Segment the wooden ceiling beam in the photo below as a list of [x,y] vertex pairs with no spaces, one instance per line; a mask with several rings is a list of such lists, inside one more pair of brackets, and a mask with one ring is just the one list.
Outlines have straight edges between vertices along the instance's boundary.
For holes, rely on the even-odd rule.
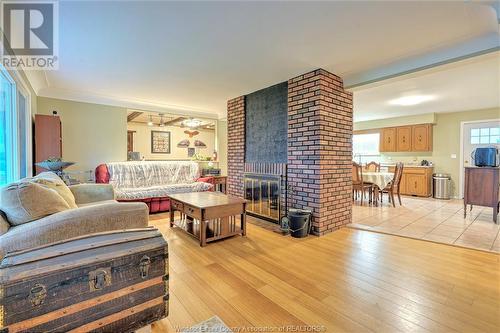
[[131,113],[127,116],[127,122],[131,122],[134,119],[141,115],[144,112],[140,112],[136,111]]
[[182,121],[188,118],[184,117],[178,117],[176,118],[175,118],[169,121],[165,122],[164,123],[165,126],[167,126],[175,124],[177,122]]

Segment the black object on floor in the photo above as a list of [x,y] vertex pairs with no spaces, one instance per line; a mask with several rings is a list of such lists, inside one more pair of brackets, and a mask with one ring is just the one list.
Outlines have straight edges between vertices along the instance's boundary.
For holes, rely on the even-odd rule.
[[291,237],[300,238],[306,237],[309,233],[311,222],[311,216],[312,212],[308,210],[294,209],[290,209],[288,216],[289,216],[289,229],[291,233]]

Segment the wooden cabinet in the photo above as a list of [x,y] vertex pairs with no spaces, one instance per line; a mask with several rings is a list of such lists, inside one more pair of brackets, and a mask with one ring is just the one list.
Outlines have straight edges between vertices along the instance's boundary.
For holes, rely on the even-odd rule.
[[418,124],[420,125],[415,125],[384,128],[380,129],[380,137],[379,152],[413,152],[432,151],[432,124]]
[[412,127],[410,126],[407,126],[403,127],[398,127],[396,133],[397,131],[397,148],[396,146],[397,151],[411,151],[412,145],[411,146]]
[[500,197],[500,168],[496,167],[465,167],[464,210],[464,218],[466,215],[467,209],[467,205],[470,204],[472,209],[473,205],[489,207],[493,208],[493,219],[496,224],[497,222],[497,216],[499,211]]
[[127,153],[135,151],[134,150],[134,133],[137,131],[133,131],[129,130],[127,132]]
[[[58,116],[36,114],[35,119],[34,134],[35,138],[34,142],[35,154],[35,163],[43,161],[50,158],[62,158],[62,137],[61,122]],[[45,171],[45,170],[37,166],[35,169],[36,174]]]
[[[432,195],[432,181],[433,167],[418,167],[404,166],[403,171],[400,187],[401,194],[405,195],[409,195],[423,197],[428,197]],[[390,167],[389,170],[390,172],[394,172],[394,167]]]
[[405,194],[419,196],[427,196],[426,177],[425,175],[419,174],[407,173],[405,179],[406,177],[406,181]]
[[389,152],[396,151],[396,141],[397,133],[396,128],[383,128],[382,130],[381,128],[380,139],[380,144],[379,151],[382,152]]
[[423,124],[419,125],[412,126],[412,151],[432,151],[432,124]]

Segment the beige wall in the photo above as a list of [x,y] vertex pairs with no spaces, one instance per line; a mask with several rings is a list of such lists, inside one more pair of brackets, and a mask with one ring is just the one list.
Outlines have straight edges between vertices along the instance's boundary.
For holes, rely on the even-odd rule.
[[127,124],[126,120],[127,112],[125,108],[48,98],[38,97],[37,104],[39,114],[52,114],[53,109],[58,112],[62,122],[63,160],[77,163],[67,170],[92,170],[100,163],[116,161],[125,161],[127,157]]
[[368,121],[355,122],[353,125],[353,131],[362,130],[366,130],[375,128],[379,128],[397,126],[401,126],[414,124],[431,123],[435,123],[436,119],[436,113],[430,113],[426,114],[423,114],[411,116],[399,117],[383,119]]
[[[457,197],[459,184],[460,170],[460,130],[461,122],[468,121],[495,119],[500,119],[500,108],[493,109],[473,110],[461,112],[445,113],[441,113],[418,116],[393,118],[385,120],[379,120],[371,122],[367,122],[355,123],[354,128],[357,130],[386,127],[429,122],[424,120],[434,118],[433,135],[433,151],[425,153],[383,153],[384,160],[401,161],[408,163],[425,159],[432,161],[435,164],[435,173],[447,173],[451,174],[452,181],[453,195]],[[456,154],[457,158],[452,158],[451,154]]]
[[[178,148],[177,143],[187,138],[190,142],[190,147],[194,147],[194,140],[199,140],[205,143],[208,147],[203,149],[197,148],[196,152],[205,156],[212,156],[215,145],[215,131],[203,130],[197,130],[201,133],[189,139],[189,135],[183,132],[187,129],[176,126],[168,126],[164,127],[154,126],[149,126],[143,123],[136,123],[132,122],[127,125],[128,130],[135,131],[134,136],[134,151],[140,152],[143,157],[148,160],[184,160],[189,159],[187,148]],[[151,153],[151,131],[167,131],[171,132],[171,153],[167,154]]]
[[219,166],[221,170],[221,175],[227,175],[227,120],[219,120],[217,128],[217,140],[218,152]]

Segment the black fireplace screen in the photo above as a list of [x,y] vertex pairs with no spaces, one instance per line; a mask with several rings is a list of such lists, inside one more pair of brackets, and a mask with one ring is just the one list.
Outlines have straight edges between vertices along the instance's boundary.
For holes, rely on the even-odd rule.
[[244,177],[244,185],[245,197],[249,202],[247,205],[247,213],[275,222],[278,222],[281,218],[281,176],[256,174],[246,174]]

